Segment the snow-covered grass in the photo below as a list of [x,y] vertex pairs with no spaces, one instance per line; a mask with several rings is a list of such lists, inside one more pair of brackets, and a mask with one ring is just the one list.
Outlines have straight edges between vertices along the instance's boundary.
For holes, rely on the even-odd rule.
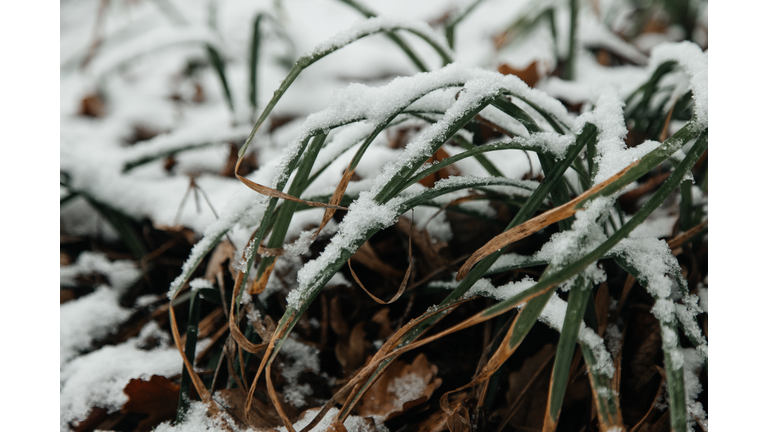
[[[231,299],[230,342],[216,340],[219,351],[232,385],[244,385],[246,413],[264,376],[269,398],[287,431],[308,425],[312,416],[291,419],[280,406],[309,409],[311,387],[299,379],[302,373],[322,374],[317,349],[291,338],[291,332],[326,286],[346,282],[341,270],[372,237],[415,213],[415,227],[433,240],[450,241],[454,237],[443,210],[460,211],[507,225],[459,270],[456,281],[438,280],[430,286],[452,289],[439,305],[447,309],[431,317],[426,311],[419,322],[394,335],[346,385],[360,384],[344,399],[329,401],[318,431],[338,420],[354,431],[387,429],[352,415],[354,404],[398,355],[425,343],[414,343],[458,301],[482,295],[497,303],[437,335],[442,337],[518,309],[519,314],[473,385],[490,377],[512,355],[538,319],[560,333],[544,422],[552,431],[558,421],[576,343],[581,347],[602,429],[624,428],[616,379],[616,340],[623,322],[614,322],[605,335],[590,326],[595,312],[587,307],[595,287],[607,281],[605,260],[613,260],[644,287],[656,302],[652,312],[660,322],[672,430],[681,431],[706,422],[696,373],[707,361],[707,344],[696,317],[706,310],[707,286],[692,295],[665,238],[677,233],[675,221],[690,232],[706,222],[706,168],[693,170],[708,146],[708,89],[706,40],[654,43],[633,31],[626,2],[573,9],[563,2],[544,2],[524,8],[504,1],[418,2],[393,1],[372,6],[354,1],[127,2],[92,10],[82,1],[62,5],[61,143],[62,229],[72,235],[121,240],[138,261],[114,261],[86,251],[61,271],[62,286],[77,286],[76,276],[96,272],[110,283],[61,306],[61,426],[85,419],[91,406],[116,411],[126,400],[121,390],[129,379],[154,374],[170,376],[182,371],[181,349],[192,362],[209,341],[195,343],[201,303]],[[135,224],[143,219],[159,230],[188,230],[196,242],[168,288],[166,300],[178,304],[192,298],[185,347],[174,333],[174,344],[144,352],[138,345],[149,329],[160,339],[172,339],[151,320],[137,338],[88,353],[93,343],[116,331],[132,314],[121,302],[152,259],[174,245],[147,247]],[[188,404],[192,384],[214,418],[219,413],[208,389],[217,390],[215,377],[205,387],[196,368],[184,368],[178,425],[162,424],[158,430],[198,430],[201,426],[241,428],[230,419],[210,421],[199,403]],[[619,197],[662,173],[673,171],[658,189],[649,189],[632,215],[619,205]],[[210,262],[201,280],[202,265],[223,243],[230,245],[233,288]],[[531,257],[504,252],[511,243],[558,226]],[[286,295],[285,311],[272,330],[260,320],[267,301],[276,291]],[[517,76],[495,71],[502,62],[518,67],[534,64],[540,79],[532,88]],[[495,286],[487,276],[546,265],[538,280],[526,277]],[[264,344],[259,364],[251,354],[235,355],[245,339]],[[425,186],[421,180],[456,165],[461,173]],[[275,393],[269,370],[279,365],[281,393]],[[235,317],[246,311],[251,326],[243,335]],[[668,241],[675,249],[695,239],[682,235]],[[499,205],[471,202],[480,191]],[[492,143],[482,137],[481,126],[496,131]],[[678,326],[696,349],[683,349]],[[97,32],[84,32],[82,22],[97,22]],[[192,190],[198,205],[196,212],[184,197]],[[249,173],[237,169],[250,160],[258,161]],[[412,133],[397,147],[391,135]],[[258,372],[241,374],[249,360]],[[97,224],[100,217],[110,225],[107,232]],[[623,65],[603,65],[606,56]],[[431,161],[440,149],[449,157]],[[84,213],[100,216],[83,224]],[[278,128],[279,117],[294,119]],[[694,172],[705,184],[693,186]],[[499,207],[513,215],[503,221]],[[446,21],[430,25],[445,12]],[[228,143],[240,146],[236,156]]]

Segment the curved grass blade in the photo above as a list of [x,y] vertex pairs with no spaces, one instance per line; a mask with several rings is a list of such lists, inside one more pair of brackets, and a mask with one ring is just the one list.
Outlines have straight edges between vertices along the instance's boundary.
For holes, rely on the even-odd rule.
[[[414,64],[421,72],[427,72],[428,69],[423,62],[413,51],[407,43],[394,32],[386,32],[388,38],[390,38],[394,43],[398,45]],[[377,16],[374,12],[368,9],[364,6],[354,0],[340,0],[341,2],[350,6],[368,18],[372,18]],[[451,48],[453,47],[449,44]]]
[[474,265],[485,257],[512,243],[552,224],[570,217],[595,198],[609,196],[618,192],[630,183],[636,180],[665,160],[679,149],[692,138],[696,136],[698,131],[693,123],[689,123],[661,145],[637,161],[631,164],[610,178],[591,188],[567,203],[529,220],[523,224],[501,234],[479,249],[471,256],[458,272],[457,280],[463,279]]
[[238,157],[242,158],[256,133],[271,112],[274,107],[283,95],[303,70],[322,58],[342,48],[353,41],[376,33],[397,30],[397,29],[408,31],[423,39],[434,48],[446,63],[452,61],[451,55],[441,47],[439,43],[431,39],[430,35],[423,33],[419,30],[401,24],[379,23],[379,27],[364,28],[354,34],[354,39],[338,44],[321,45],[312,52],[304,55],[299,58],[293,66],[286,77],[281,83],[280,87],[275,91],[273,96],[257,120],[251,133],[239,151]]
[[219,51],[217,48],[210,44],[206,44],[206,49],[211,63],[216,71],[223,90],[226,101],[230,111],[234,114],[235,110],[227,77],[225,64]]
[[455,48],[454,43],[455,32],[456,26],[480,4],[484,0],[475,0],[474,2],[465,7],[457,13],[451,15],[446,25],[445,30],[446,38],[450,47],[453,49]]

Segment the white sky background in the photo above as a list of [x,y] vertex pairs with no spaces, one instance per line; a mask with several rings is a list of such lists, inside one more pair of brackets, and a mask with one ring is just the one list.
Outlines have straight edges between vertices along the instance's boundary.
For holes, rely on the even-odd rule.
[[[4,428],[55,430],[58,419],[55,407],[58,398],[56,349],[59,321],[55,290],[58,273],[54,242],[58,236],[57,179],[59,128],[58,98],[59,90],[59,20],[57,7],[34,2],[3,2],[0,14],[2,61],[4,143],[0,173],[5,197],[2,223],[11,234],[4,236],[4,267],[6,279],[3,320],[3,368],[6,394],[13,395],[12,415],[5,415]],[[710,139],[716,144],[710,162],[714,175],[710,185],[711,243],[710,285],[716,287],[710,298],[711,360],[709,383],[710,423],[717,430],[736,430],[757,426],[762,420],[765,380],[764,348],[754,341],[764,338],[764,307],[768,302],[763,274],[765,252],[760,178],[768,158],[761,129],[765,126],[766,81],[761,81],[765,60],[763,50],[766,4],[757,1],[737,9],[728,3],[712,2],[710,16],[711,78],[710,99],[712,126]],[[44,296],[37,291],[44,286]]]

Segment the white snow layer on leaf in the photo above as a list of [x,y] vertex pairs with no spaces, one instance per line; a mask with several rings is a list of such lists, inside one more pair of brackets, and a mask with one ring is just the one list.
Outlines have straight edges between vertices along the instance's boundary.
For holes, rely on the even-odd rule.
[[373,228],[383,229],[393,224],[398,216],[389,206],[376,204],[369,192],[365,192],[354,203],[349,206],[349,210],[340,225],[337,233],[325,249],[317,259],[307,262],[303,268],[298,272],[297,279],[299,287],[295,288],[289,293],[287,300],[289,307],[298,308],[310,293],[309,289],[321,273],[330,267],[331,263],[339,257],[343,249],[352,251],[356,243],[363,240],[365,232]]
[[63,368],[66,363],[90,347],[93,341],[106,337],[131,315],[131,310],[120,307],[119,302],[119,296],[116,291],[105,286],[99,286],[95,292],[62,304],[60,308],[60,367]]
[[639,278],[645,285],[646,290],[656,299],[665,299],[671,297],[674,280],[668,275],[682,271],[676,258],[672,255],[666,242],[656,238],[626,238],[621,241],[611,250],[610,254],[620,255],[633,267],[637,269]]
[[212,46],[218,46],[218,41],[215,34],[206,26],[189,26],[185,27],[169,26],[170,27],[157,28],[146,32],[141,35],[130,40],[121,45],[103,53],[96,58],[91,66],[92,75],[99,77],[115,69],[129,61],[140,56],[153,53],[161,49],[180,44],[208,44]]
[[601,92],[593,111],[582,114],[576,121],[581,125],[590,122],[597,126],[598,132],[596,148],[597,152],[596,161],[598,168],[594,181],[595,185],[606,180],[632,163],[638,160],[659,146],[659,142],[648,140],[640,145],[628,149],[624,141],[627,135],[627,131],[623,111],[623,103],[618,97],[617,93],[611,90]]
[[653,48],[648,68],[652,72],[661,64],[667,61],[675,61],[684,69],[689,79],[689,86],[693,93],[695,118],[705,128],[708,124],[708,53],[702,51],[698,44],[688,41],[673,43],[663,43]]
[[693,432],[697,420],[703,424],[705,432],[707,429],[707,415],[701,403],[695,401],[703,389],[699,379],[699,372],[704,363],[704,359],[701,354],[694,349],[687,348],[683,349],[684,361],[684,375],[685,389],[686,405],[688,417],[687,422],[687,431]]
[[141,271],[137,269],[133,262],[127,260],[109,261],[103,253],[87,251],[84,251],[79,255],[77,260],[74,264],[60,268],[60,285],[77,285],[75,278],[80,275],[86,275],[90,273],[98,273],[105,276],[113,290],[119,294],[125,293],[138,279],[141,275]]
[[[526,275],[521,281],[511,282],[495,288],[489,279],[484,278],[477,281],[464,296],[471,297],[477,295],[481,295],[502,301],[512,297],[535,285],[536,281]],[[596,371],[609,377],[613,376],[614,368],[611,356],[606,348],[603,340],[591,329],[582,322],[578,337],[579,341],[590,347],[597,360]],[[561,332],[568,304],[557,295],[553,295],[539,316],[539,320],[556,330]],[[459,284],[454,281],[448,283],[438,284],[433,283],[429,286],[443,286],[447,288],[454,288]],[[523,307],[524,303],[517,307]]]
[[[361,417],[350,415],[344,422],[344,426],[348,432],[389,432],[387,428],[382,424],[378,424],[373,428]],[[333,407],[326,414],[323,418],[310,432],[325,432],[331,424],[332,421],[339,412],[339,408]],[[320,410],[320,408],[315,408],[305,411],[302,418],[292,425],[297,432],[301,430],[311,422]],[[283,426],[278,426],[277,430],[283,432],[287,432],[287,428]]]
[[[110,412],[118,410],[128,400],[128,396],[122,391],[132,378],[148,378],[155,374],[165,376],[170,376],[180,372],[182,365],[182,360],[177,349],[173,347],[160,347],[150,350],[141,349],[144,339],[151,337],[167,338],[168,336],[155,324],[150,323],[143,328],[138,336],[116,346],[105,346],[98,350],[76,358],[64,366],[60,374],[60,419],[63,430],[68,430],[68,422],[83,420],[93,406],[104,407]],[[200,341],[197,350],[203,349],[209,341]]]

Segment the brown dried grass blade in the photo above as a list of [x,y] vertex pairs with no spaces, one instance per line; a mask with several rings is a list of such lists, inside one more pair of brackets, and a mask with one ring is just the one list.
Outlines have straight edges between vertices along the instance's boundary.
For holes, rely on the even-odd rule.
[[708,219],[685,232],[680,234],[674,238],[668,241],[668,245],[671,251],[681,246],[693,237],[697,235],[703,231],[708,225]]
[[270,276],[276,264],[276,260],[272,260],[271,264],[267,267],[260,277],[253,282],[249,288],[248,294],[252,295],[261,294],[265,289]]
[[[221,412],[214,402],[209,392],[202,382],[198,374],[196,373],[192,364],[187,357],[181,344],[180,336],[174,310],[172,304],[169,309],[171,329],[175,344],[183,360],[185,367],[189,374],[195,388],[202,400],[208,407],[210,414],[214,416],[219,416]],[[219,423],[227,429],[233,431],[226,422],[222,421]]]
[[234,286],[231,305],[230,304],[229,323],[229,328],[233,338],[240,347],[251,353],[258,353],[266,347],[266,344],[255,344],[251,342],[242,334],[236,321],[235,304],[240,292],[240,288],[245,274],[241,271],[238,271],[237,277]]
[[651,405],[648,410],[644,416],[629,432],[638,432],[643,425],[648,421],[657,409],[656,406],[656,402],[661,394],[664,387],[664,383],[665,379],[662,379],[660,383],[659,382],[659,387]]
[[[268,393],[275,409],[276,409],[281,420],[289,432],[296,432],[290,420],[284,410],[277,394],[274,388],[271,378],[271,361],[269,361],[266,367],[265,376],[267,385]],[[250,405],[253,398],[249,398],[246,404],[247,412],[250,413]],[[253,382],[256,383],[256,378]]]
[[[282,338],[289,330],[289,325],[280,325],[277,330],[273,333],[272,337],[266,347],[266,350],[258,369],[249,389],[244,409],[246,421],[250,422],[250,410],[258,380],[265,368],[267,369],[267,376],[268,384],[271,383],[269,375],[273,354],[276,341]],[[290,323],[296,318],[296,310],[290,316],[285,317],[285,323]],[[273,399],[273,402],[278,410],[282,410],[279,400]],[[290,422],[286,427],[291,427]],[[235,293],[232,298],[236,298]]]
[[411,235],[409,235],[409,244],[408,255],[409,265],[397,292],[393,298],[386,302],[379,299],[367,290],[359,279],[352,268],[350,259],[348,261],[348,265],[351,273],[354,279],[367,294],[376,302],[383,305],[388,305],[398,300],[405,291],[408,283],[413,265],[412,252],[412,241],[413,219],[411,222]]
[[577,197],[566,203],[531,219],[495,237],[475,252],[470,257],[460,269],[456,277],[457,282],[464,279],[474,265],[487,256],[495,252],[552,224],[563,220],[573,215],[579,210],[578,206],[587,199],[597,194],[603,189],[620,178],[641,161],[637,160],[611,177],[587,190]]
[[278,198],[303,204],[314,207],[319,207],[330,208],[338,210],[347,210],[347,208],[335,205],[312,201],[307,201],[293,196],[269,187],[263,186],[237,174],[242,159],[238,159],[235,171],[236,178],[251,189],[263,195],[274,198]]

